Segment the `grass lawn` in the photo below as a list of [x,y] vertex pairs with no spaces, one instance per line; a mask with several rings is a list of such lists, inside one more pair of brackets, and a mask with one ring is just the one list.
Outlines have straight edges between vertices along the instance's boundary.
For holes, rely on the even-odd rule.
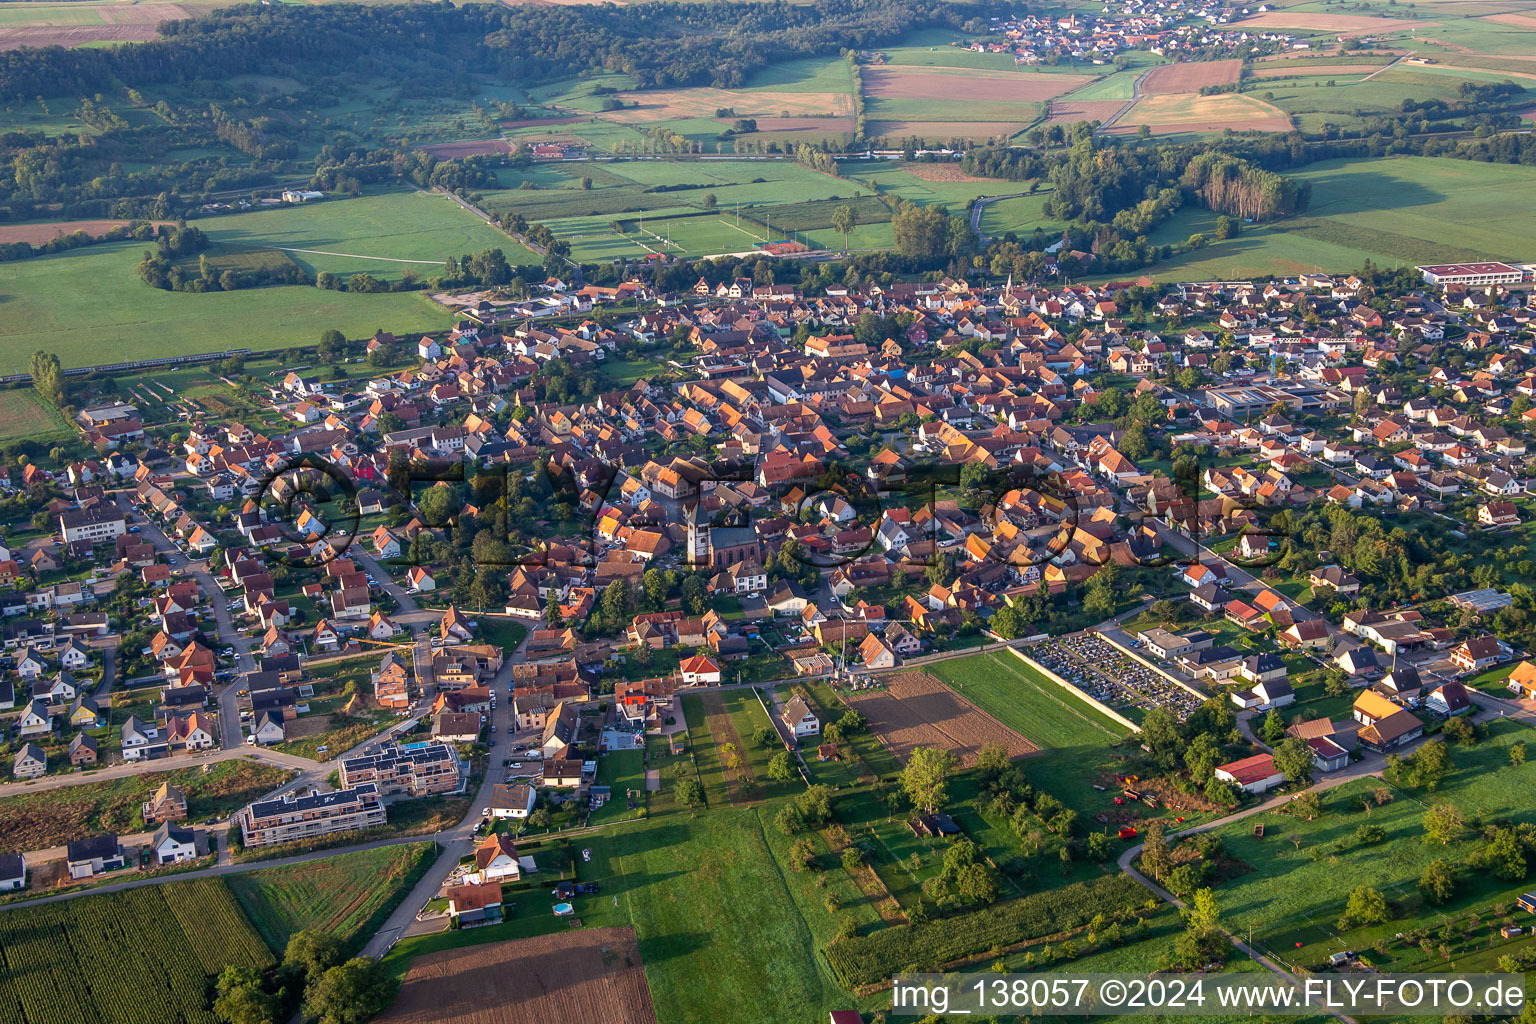
[[477,620],[479,636],[477,640],[499,646],[509,657],[527,634],[528,626],[523,623],[504,617],[498,617],[481,614]]
[[1129,730],[1076,699],[1016,657],[1003,651],[936,663],[926,669],[996,719],[1043,747],[1099,746],[1123,739]]
[[315,928],[339,938],[349,950],[360,947],[424,873],[436,855],[436,845],[426,842],[343,854],[306,863],[264,869],[228,877],[229,886],[264,940],[280,956],[293,932]]
[[164,291],[146,286],[136,272],[144,244],[124,241],[10,263],[0,284],[0,368],[7,372],[25,372],[31,352],[40,349],[56,353],[66,368],[245,347],[261,351],[316,344],[322,330],[334,327],[350,338],[370,337],[379,327],[403,336],[448,327],[453,318],[421,293],[354,294],[296,285],[199,294]]

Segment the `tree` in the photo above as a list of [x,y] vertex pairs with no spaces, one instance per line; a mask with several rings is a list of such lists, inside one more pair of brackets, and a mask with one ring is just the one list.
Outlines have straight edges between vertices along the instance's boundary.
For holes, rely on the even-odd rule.
[[674,797],[677,801],[690,808],[694,808],[704,801],[704,792],[701,784],[697,779],[690,777],[685,777],[678,780],[674,788]]
[[615,627],[629,619],[631,603],[628,585],[623,579],[614,579],[601,592],[600,605],[604,619],[611,625]]
[[1460,808],[1450,802],[1441,802],[1432,806],[1423,816],[1423,824],[1426,842],[1433,842],[1445,845],[1459,840],[1465,836],[1468,830],[1464,815]]
[[978,752],[977,770],[983,779],[994,780],[1002,775],[1010,769],[1012,765],[1007,750],[1001,743],[985,743]]
[[1264,718],[1259,730],[1259,735],[1266,741],[1272,744],[1278,743],[1285,735],[1286,726],[1282,717],[1277,709],[1272,708]]
[[1312,749],[1303,741],[1296,738],[1288,738],[1275,745],[1273,757],[1276,769],[1284,773],[1289,782],[1311,782],[1313,765]]
[[1457,878],[1455,870],[1449,862],[1443,859],[1435,859],[1426,866],[1417,883],[1420,891],[1430,904],[1442,904],[1450,900],[1454,894],[1457,886]]
[[949,214],[940,206],[920,206],[904,202],[891,220],[896,249],[903,257],[927,263],[936,262],[945,255],[949,238]]
[[914,806],[930,814],[943,805],[947,798],[947,780],[959,767],[958,758],[950,751],[933,747],[918,747],[912,753],[902,775],[902,786]]
[[660,610],[664,604],[668,590],[668,585],[666,574],[659,568],[647,569],[642,578],[642,588],[648,606]]
[[1141,866],[1153,880],[1160,880],[1166,876],[1173,864],[1172,855],[1165,838],[1165,826],[1161,818],[1151,820],[1147,827],[1141,857]]
[[415,502],[423,522],[429,526],[436,527],[449,525],[462,505],[457,488],[451,485],[437,485],[426,489]]
[[691,575],[683,580],[681,587],[682,602],[686,611],[691,615],[701,615],[708,609],[708,600],[707,587],[703,580],[697,575]]
[[768,766],[769,777],[777,781],[785,782],[793,780],[796,774],[793,757],[787,750],[781,750],[770,759]]
[[705,210],[716,210],[718,202],[716,193],[710,192],[704,195],[702,199],[702,205]]
[[230,1024],[277,1024],[279,1009],[277,998],[265,990],[260,972],[254,968],[231,965],[224,968],[217,981],[213,1008],[219,1019]]
[[59,358],[54,354],[39,350],[32,354],[29,368],[34,389],[45,402],[58,408],[65,404],[64,379]]
[[344,354],[346,340],[341,331],[331,328],[322,333],[317,350],[317,354],[322,361],[328,363],[334,362]]
[[306,986],[304,1002],[306,1014],[319,1018],[319,1024],[361,1024],[382,1011],[393,1001],[400,982],[383,967],[382,962],[368,957],[357,957],[330,968]]
[[307,978],[314,979],[342,961],[342,949],[340,941],[330,934],[307,928],[293,934],[286,945],[283,960],[285,966],[300,972]]
[[849,236],[858,222],[856,213],[853,207],[845,204],[836,208],[831,215],[831,225],[833,229],[843,234],[845,244],[843,250],[847,251],[849,247]]
[[1511,745],[1509,749],[1509,762],[1512,767],[1518,767],[1524,764],[1526,760],[1527,748],[1524,741],[1520,741]]
[[755,746],[766,749],[777,746],[780,742],[778,734],[771,726],[759,726],[753,733],[752,741]]
[[1356,887],[1349,895],[1344,913],[1336,923],[1340,932],[1359,925],[1380,924],[1390,919],[1391,913],[1386,899],[1381,892],[1371,886],[1362,884]]
[[1528,872],[1528,865],[1523,845],[1514,829],[1502,828],[1496,830],[1482,852],[1483,861],[1494,876],[1507,881],[1519,881],[1524,879]]

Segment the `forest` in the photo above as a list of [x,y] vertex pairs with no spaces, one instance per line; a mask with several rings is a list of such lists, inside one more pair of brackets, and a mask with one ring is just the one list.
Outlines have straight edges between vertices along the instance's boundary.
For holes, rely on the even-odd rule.
[[371,72],[386,65],[438,79],[489,73],[511,82],[543,80],[599,71],[619,71],[634,76],[641,87],[692,85],[741,86],[752,72],[773,62],[892,42],[916,29],[939,25],[958,26],[981,8],[932,0],[823,0],[810,4],[763,3],[703,4],[645,3],[623,6],[568,6],[463,4],[272,6],[245,5],[218,10],[200,17],[165,23],[160,40],[111,48],[29,49],[0,52],[0,99],[15,101],[196,81],[215,69],[224,77],[281,68],[302,77]]

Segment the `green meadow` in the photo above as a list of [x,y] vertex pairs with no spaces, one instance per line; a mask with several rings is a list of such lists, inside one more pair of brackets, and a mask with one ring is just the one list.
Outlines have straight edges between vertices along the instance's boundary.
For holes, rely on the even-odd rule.
[[[1471,259],[1536,260],[1536,214],[1525,199],[1536,186],[1536,168],[1441,158],[1401,157],[1387,159],[1319,162],[1291,174],[1313,186],[1309,209],[1296,217],[1261,226],[1247,226],[1238,237],[1179,255],[1153,269],[1158,280],[1199,280],[1358,269],[1366,259],[1385,266]],[[1156,242],[1180,241],[1197,231],[1212,236],[1215,219],[1202,209],[1185,208],[1159,229]]]

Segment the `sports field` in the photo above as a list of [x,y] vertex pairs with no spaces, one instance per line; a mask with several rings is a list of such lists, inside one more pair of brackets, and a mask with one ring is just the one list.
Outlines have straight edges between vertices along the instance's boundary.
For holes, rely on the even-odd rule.
[[1065,692],[1010,653],[996,652],[936,663],[925,668],[993,717],[1043,747],[1101,746],[1124,738],[1128,730]]
[[[1248,226],[1238,238],[1174,257],[1153,270],[1158,280],[1197,280],[1295,273],[1316,270],[1340,272],[1358,269],[1367,258],[1385,266],[1470,259],[1536,260],[1536,215],[1522,199],[1536,187],[1536,168],[1427,157],[1403,157],[1387,159],[1319,162],[1293,174],[1313,187],[1310,207],[1303,215],[1266,226]],[[1196,231],[1209,233],[1215,222],[1205,211],[1185,208],[1160,229],[1154,241],[1177,241]]]

